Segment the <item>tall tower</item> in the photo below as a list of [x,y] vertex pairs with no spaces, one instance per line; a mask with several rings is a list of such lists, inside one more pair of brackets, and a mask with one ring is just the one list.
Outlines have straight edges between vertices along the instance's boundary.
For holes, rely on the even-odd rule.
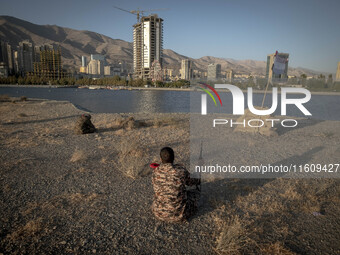
[[7,49],[7,43],[5,42],[0,41],[0,77],[7,77],[9,73],[8,71],[9,69]]
[[210,80],[216,80],[220,78],[221,76],[221,66],[222,65],[213,63],[208,65],[207,79]]
[[[61,49],[60,46],[53,45],[49,44],[48,44],[43,45],[38,47],[35,47],[35,50],[39,57],[39,60],[36,62],[34,62],[34,69],[32,75],[40,77],[45,77],[45,78],[57,80],[62,78],[66,75],[62,69]],[[39,49],[39,54],[38,52]]]
[[134,76],[137,78],[150,79],[150,69],[154,61],[158,61],[162,67],[163,35],[163,29],[162,25],[163,19],[159,18],[155,13],[151,15],[146,17],[142,17],[140,22],[134,25],[133,38],[133,58]]
[[20,71],[23,73],[21,74],[25,74],[28,72],[32,72],[33,70],[33,64],[35,55],[34,52],[34,44],[26,40],[25,41],[19,42],[19,53]]
[[234,74],[233,70],[227,70],[226,75],[226,79],[230,82],[232,82],[234,78]]
[[80,66],[85,67],[87,66],[87,60],[86,56],[83,56],[81,57],[82,65]]
[[80,73],[87,73],[87,60],[86,56],[82,56],[81,58],[81,62]]
[[337,70],[336,77],[336,81],[340,81],[340,62],[338,62]]
[[182,60],[181,65],[181,79],[189,80],[191,79],[193,75],[192,74],[192,64],[191,60],[187,59],[183,59],[185,60]]

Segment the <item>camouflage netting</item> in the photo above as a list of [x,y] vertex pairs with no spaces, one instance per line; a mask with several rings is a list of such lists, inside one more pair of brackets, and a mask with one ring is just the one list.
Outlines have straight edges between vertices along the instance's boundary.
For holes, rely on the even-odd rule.
[[75,130],[76,134],[85,134],[92,133],[96,132],[96,129],[94,125],[92,124],[91,119],[91,115],[87,114],[84,114],[80,116],[75,126]]

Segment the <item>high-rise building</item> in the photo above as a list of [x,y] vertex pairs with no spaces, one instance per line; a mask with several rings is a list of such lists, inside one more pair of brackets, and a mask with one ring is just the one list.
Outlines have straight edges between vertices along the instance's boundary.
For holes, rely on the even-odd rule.
[[107,76],[117,76],[115,75],[121,76],[122,74],[122,72],[121,65],[115,65],[113,66],[105,66],[104,69],[104,75]]
[[104,74],[104,70],[105,62],[103,61],[97,60],[98,71],[98,75],[99,75],[103,76]]
[[8,77],[8,67],[4,62],[0,62],[0,77]]
[[97,75],[98,73],[98,64],[96,60],[91,60],[88,64],[87,68],[87,72],[88,74]]
[[21,73],[24,75],[28,72],[32,72],[33,70],[33,64],[35,56],[34,51],[34,47],[33,43],[32,43],[27,40],[26,40],[19,43],[19,62],[20,66],[19,68]]
[[92,59],[88,64],[87,69],[87,73],[93,75],[104,75],[104,61],[95,59]]
[[107,76],[112,76],[113,72],[113,67],[111,66],[105,66],[104,69],[104,75]]
[[195,79],[198,79],[203,78],[203,74],[202,71],[194,69],[193,71],[193,75],[191,76]]
[[155,14],[149,16],[141,18],[140,22],[134,25],[133,38],[133,60],[134,76],[137,78],[150,79],[150,69],[154,61],[158,61],[162,67],[163,36],[163,29],[162,25],[163,19],[160,18]]
[[87,60],[86,56],[83,56],[81,57],[82,65],[80,66],[85,67],[87,66]]
[[231,82],[234,78],[234,74],[233,70],[227,70],[226,75],[226,77],[227,81]]
[[213,64],[209,64],[208,66],[207,79],[210,80],[216,80],[220,78],[221,76],[221,66],[220,64],[216,64],[212,63]]
[[189,80],[192,79],[193,74],[192,67],[192,61],[188,59],[185,59],[181,61],[181,79]]
[[87,73],[87,60],[86,56],[82,56],[81,58],[81,62],[80,73]]
[[2,41],[0,41],[0,62],[7,62],[7,43],[6,43]]
[[7,77],[8,75],[8,60],[7,47],[7,43],[0,41],[0,77]]
[[282,58],[286,60],[285,63],[285,68],[283,74],[277,74],[273,73],[273,66],[276,54],[276,53],[272,53],[274,54],[269,54],[267,57],[266,77],[266,78],[271,80],[274,79],[278,79],[282,80],[284,79],[288,79],[288,62],[289,54],[287,53],[277,53],[280,58]]
[[122,65],[120,62],[120,64],[113,66],[112,74],[113,76],[117,75],[120,76],[124,75],[124,68],[123,70]]
[[[105,74],[104,71],[104,66],[106,66],[105,56],[98,54],[91,54],[90,59],[91,59],[87,66],[86,71],[88,74],[102,76]],[[86,57],[83,56],[82,59],[82,65],[86,63]],[[80,70],[81,72],[86,70],[84,70],[81,66]]]
[[13,50],[11,45],[6,42],[2,41],[0,41],[0,54],[1,72],[1,76],[3,76],[14,75],[16,71],[15,69],[14,56],[14,50]]
[[62,66],[61,55],[61,51],[60,47],[53,45],[46,44],[46,45],[35,47],[35,51],[36,59],[39,54],[39,58],[35,63],[34,61],[34,66],[32,75],[40,77],[44,77],[55,80],[62,78],[68,75],[63,71]]
[[20,69],[19,60],[19,54],[17,50],[14,50],[13,53],[14,71],[14,73],[19,73]]
[[36,62],[40,62],[40,51],[42,46],[34,46],[33,62],[33,63]]
[[165,80],[171,80],[173,78],[174,74],[174,70],[170,68],[166,68],[166,66],[163,70],[163,76]]
[[7,45],[7,50],[8,62],[8,66],[9,74],[12,75],[15,73],[14,55],[14,51],[12,50],[12,46],[8,44]]
[[340,62],[338,62],[337,70],[336,77],[336,81],[340,81]]

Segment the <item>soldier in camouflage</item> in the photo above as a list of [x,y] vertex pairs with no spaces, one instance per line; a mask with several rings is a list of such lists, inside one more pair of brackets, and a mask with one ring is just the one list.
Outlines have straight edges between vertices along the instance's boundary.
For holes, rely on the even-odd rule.
[[156,218],[169,222],[181,222],[185,221],[197,211],[200,194],[199,190],[187,191],[186,186],[200,185],[200,179],[190,178],[190,173],[182,166],[174,164],[174,151],[168,147],[164,147],[160,153],[162,164],[155,168],[153,172],[152,180],[154,192],[154,199],[152,207],[152,210]]

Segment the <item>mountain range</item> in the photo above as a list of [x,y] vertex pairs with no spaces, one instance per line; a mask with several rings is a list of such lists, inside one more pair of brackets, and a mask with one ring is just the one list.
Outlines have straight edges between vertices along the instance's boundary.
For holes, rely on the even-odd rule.
[[[121,62],[125,63],[126,67],[131,69],[133,60],[133,46],[131,42],[127,42],[119,39],[114,39],[99,33],[83,30],[78,30],[62,27],[55,25],[37,25],[24,20],[9,16],[0,16],[0,40],[6,41],[13,45],[18,45],[20,41],[27,40],[32,41],[35,45],[50,44],[56,44],[60,45],[62,53],[64,67],[78,71],[81,64],[81,56],[90,56],[90,54],[99,54],[104,55],[108,64],[115,64]],[[239,60],[206,56],[196,59],[181,55],[170,49],[163,49],[163,63],[167,68],[180,69],[181,60],[186,59],[191,59],[195,70],[206,71],[208,64],[213,63],[221,64],[222,71],[230,69],[239,74],[265,75],[266,62],[254,60]],[[318,75],[320,72],[302,68],[295,68],[289,67],[288,75],[294,75],[299,76],[304,73],[308,76]]]

